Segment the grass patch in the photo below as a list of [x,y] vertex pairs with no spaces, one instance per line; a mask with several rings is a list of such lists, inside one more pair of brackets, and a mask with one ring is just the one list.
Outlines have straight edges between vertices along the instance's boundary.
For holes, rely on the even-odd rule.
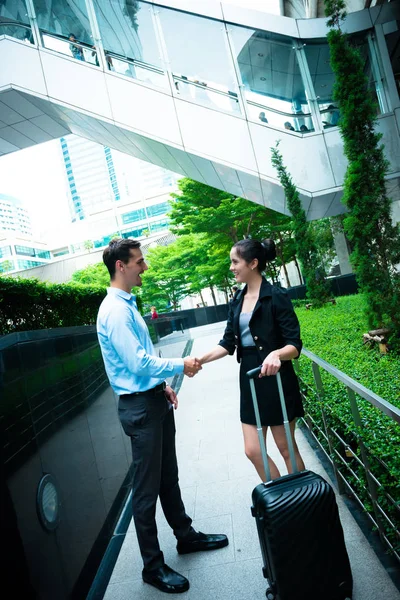
[[[301,306],[295,309],[300,321],[304,347],[337,368],[400,409],[400,357],[393,354],[381,355],[377,346],[370,347],[363,344],[362,334],[369,330],[364,310],[365,301],[362,295],[338,297],[336,305],[328,304],[317,310],[307,310]],[[314,423],[313,430],[322,445],[348,481],[370,515],[376,517],[368,491],[368,484],[364,468],[357,461],[361,456],[358,440],[358,431],[354,422],[345,386],[320,368],[324,391],[323,399],[319,399],[315,392],[310,360],[303,356],[299,359],[301,386],[307,423]],[[399,535],[400,523],[400,425],[361,397],[356,396],[362,424],[361,436],[367,451],[371,470],[380,484],[377,492],[379,504],[389,518],[393,526],[380,514],[381,525],[394,548],[400,553]],[[329,447],[327,441],[317,428],[324,429],[324,416],[333,441],[333,449]],[[339,441],[339,436],[345,443]]]

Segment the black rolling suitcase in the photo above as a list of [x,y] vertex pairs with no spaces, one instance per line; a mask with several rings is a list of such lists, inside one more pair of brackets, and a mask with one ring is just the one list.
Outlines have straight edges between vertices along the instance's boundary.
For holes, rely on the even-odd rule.
[[280,375],[276,376],[282,408],[291,461],[294,473],[271,481],[266,449],[263,437],[253,377],[260,375],[261,367],[248,372],[264,466],[267,482],[259,484],[252,492],[252,514],[256,520],[257,527],[264,565],[263,574],[270,584],[265,594],[269,600],[340,600],[351,599],[353,586],[351,570],[333,489],[322,477],[308,470],[298,472],[297,468]]

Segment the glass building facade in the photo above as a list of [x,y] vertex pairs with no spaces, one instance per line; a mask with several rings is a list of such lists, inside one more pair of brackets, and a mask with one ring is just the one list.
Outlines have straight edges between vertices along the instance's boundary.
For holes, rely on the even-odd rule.
[[[325,38],[298,38],[209,18],[139,0],[92,0],[84,1],[60,0],[44,3],[40,0],[27,0],[36,17],[37,29],[32,32],[32,23],[27,16],[22,0],[6,0],[0,6],[0,14],[8,19],[6,24],[0,23],[0,32],[36,43],[54,51],[136,80],[145,85],[165,90],[186,101],[236,115],[264,125],[302,135],[336,126],[341,114],[333,99],[334,75],[330,66],[328,45]],[[360,50],[364,61],[364,70],[377,101],[377,110],[381,113],[390,112],[387,75],[382,68],[383,61],[391,65],[398,88],[399,72],[398,25],[395,20],[394,30],[387,29],[386,44],[379,43],[373,28],[349,37]],[[77,219],[81,213],[76,197]]]
[[87,218],[91,213],[102,210],[114,201],[118,201],[121,199],[112,153],[110,148],[76,136],[69,136],[60,138],[62,156],[64,163],[68,189],[71,220],[73,222]]

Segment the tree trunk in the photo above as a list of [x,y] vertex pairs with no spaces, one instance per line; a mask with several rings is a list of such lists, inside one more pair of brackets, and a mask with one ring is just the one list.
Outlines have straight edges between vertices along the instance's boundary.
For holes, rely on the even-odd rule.
[[297,258],[295,255],[294,260],[295,264],[298,274],[300,282],[300,284],[303,284],[304,282],[304,280],[303,280],[299,264],[297,260]]
[[212,286],[210,286],[210,288],[212,296],[214,303],[215,307],[217,304],[216,299],[214,291],[214,287]]
[[199,294],[201,298],[201,300],[203,307],[205,306],[204,297],[203,299],[202,291],[200,291]]
[[280,257],[282,264],[287,285],[288,288],[292,287],[291,286],[291,285],[288,274],[286,264],[283,258],[283,242],[282,235],[279,231],[280,251]]

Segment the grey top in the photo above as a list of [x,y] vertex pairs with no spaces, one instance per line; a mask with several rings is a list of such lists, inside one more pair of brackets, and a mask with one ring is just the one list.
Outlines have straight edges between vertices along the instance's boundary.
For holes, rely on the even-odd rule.
[[242,347],[248,347],[255,346],[255,344],[249,328],[249,322],[251,318],[253,313],[245,313],[241,312],[239,320],[239,326],[240,330],[241,342]]

